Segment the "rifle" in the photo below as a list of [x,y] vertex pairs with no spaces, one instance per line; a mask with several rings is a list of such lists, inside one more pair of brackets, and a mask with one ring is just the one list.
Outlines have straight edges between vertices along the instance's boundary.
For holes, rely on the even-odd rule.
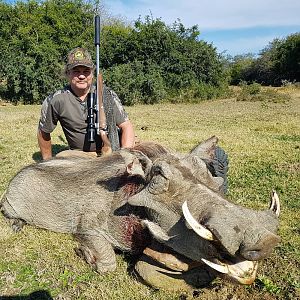
[[112,153],[112,149],[108,136],[106,120],[106,116],[104,111],[103,100],[103,78],[100,72],[100,16],[96,14],[95,19],[95,36],[96,58],[96,88],[94,92],[91,92],[87,102],[88,112],[88,118],[87,120],[88,124],[87,128],[88,140],[90,142],[95,142],[96,134],[100,136],[102,142],[101,155],[107,155]]

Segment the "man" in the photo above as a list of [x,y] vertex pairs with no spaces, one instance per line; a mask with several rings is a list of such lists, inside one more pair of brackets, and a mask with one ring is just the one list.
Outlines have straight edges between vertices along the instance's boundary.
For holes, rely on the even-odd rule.
[[[65,72],[69,85],[46,98],[42,104],[41,115],[39,123],[37,137],[42,157],[44,160],[52,158],[51,132],[55,129],[57,122],[60,122],[70,149],[93,153],[100,152],[103,143],[100,136],[96,135],[96,141],[93,143],[88,142],[87,135],[87,118],[88,114],[87,101],[89,94],[93,89],[92,81],[93,82],[94,65],[88,51],[83,48],[75,48],[68,54],[67,63],[65,67]],[[114,92],[104,85],[103,96],[104,109],[106,117],[108,137],[112,145],[112,151],[120,148],[130,148],[134,146],[134,141],[135,137],[133,127],[118,97]],[[120,141],[118,133],[121,133]]]

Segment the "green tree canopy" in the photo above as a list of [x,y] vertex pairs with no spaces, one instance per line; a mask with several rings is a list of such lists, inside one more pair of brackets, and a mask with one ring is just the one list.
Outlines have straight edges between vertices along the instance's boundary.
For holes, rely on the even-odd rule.
[[18,2],[14,5],[0,3],[0,42],[2,49],[1,53],[0,66],[1,78],[5,78],[6,84],[5,97],[15,102],[21,101],[27,103],[40,102],[49,93],[62,84],[62,72],[65,58],[69,50],[79,45],[90,47],[93,40],[93,14],[92,7],[80,0],[75,1],[61,0],[57,0],[37,1],[31,0],[27,2]]
[[[138,102],[149,103],[154,103],[167,98],[177,100],[186,94],[191,98],[211,98],[221,95],[227,85],[227,75],[221,58],[213,46],[199,39],[199,31],[196,25],[186,29],[180,21],[168,26],[158,18],[154,20],[148,16],[143,22],[140,18],[132,27],[118,19],[112,19],[101,27],[101,67],[105,74],[105,79],[109,85],[119,93],[125,104],[131,105]],[[2,79],[0,89],[2,95],[14,102],[33,103],[39,103],[49,94],[62,85],[64,60],[69,50],[78,46],[86,47],[94,54],[94,5],[91,1],[77,0],[31,0],[14,4],[0,3],[0,43],[2,48],[0,62],[0,74]]]
[[290,81],[288,82],[300,81],[300,33],[296,33],[290,35],[283,39],[274,39],[268,46],[263,49],[257,58],[244,56],[245,57],[238,57],[234,58],[231,68],[232,78],[233,85],[239,81],[256,82],[267,85],[272,85],[277,86],[281,85],[283,81]]
[[148,15],[143,22],[140,18],[136,21],[133,28],[127,27],[108,26],[104,28],[102,49],[104,66],[108,83],[115,88],[127,104],[133,104],[142,100],[145,103],[154,103],[165,98],[179,99],[181,95],[188,91],[188,96],[192,98],[211,98],[223,93],[228,82],[223,62],[213,46],[199,39],[198,27],[186,28],[179,20],[169,27],[159,19],[152,20]]

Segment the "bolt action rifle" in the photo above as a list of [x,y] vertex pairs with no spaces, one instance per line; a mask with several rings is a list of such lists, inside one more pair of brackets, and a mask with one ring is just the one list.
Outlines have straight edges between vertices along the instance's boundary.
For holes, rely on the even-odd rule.
[[112,150],[110,142],[108,138],[108,133],[107,129],[106,116],[104,111],[103,100],[103,78],[100,72],[100,16],[96,14],[95,19],[95,36],[96,58],[96,87],[95,91],[90,93],[87,103],[88,111],[88,117],[87,121],[88,125],[87,127],[88,141],[92,143],[96,141],[96,135],[100,136],[102,143],[101,154],[106,155],[111,154]]

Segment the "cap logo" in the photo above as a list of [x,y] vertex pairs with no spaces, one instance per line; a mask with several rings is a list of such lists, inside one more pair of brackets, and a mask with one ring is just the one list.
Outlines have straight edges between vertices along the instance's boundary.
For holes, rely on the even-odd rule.
[[66,66],[68,70],[69,70],[77,66],[85,66],[89,68],[93,68],[94,66],[90,55],[87,49],[81,48],[75,48],[68,54],[67,58],[67,62]]
[[83,60],[84,58],[84,53],[81,51],[76,51],[74,55],[75,59],[78,60]]

